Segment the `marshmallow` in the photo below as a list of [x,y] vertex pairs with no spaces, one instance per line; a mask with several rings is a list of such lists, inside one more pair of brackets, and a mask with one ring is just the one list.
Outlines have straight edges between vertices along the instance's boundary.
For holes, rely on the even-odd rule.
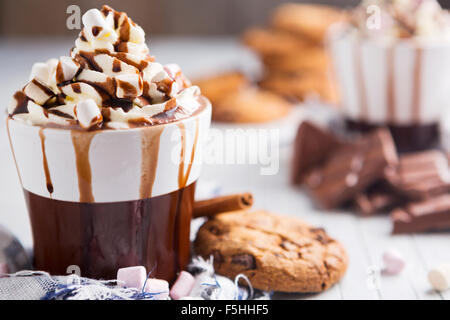
[[175,300],[177,300],[184,297],[189,296],[190,293],[195,283],[195,280],[193,276],[189,273],[185,271],[181,271],[176,281],[172,287],[170,291],[170,297]]
[[31,124],[36,125],[40,125],[45,124],[49,122],[48,118],[44,112],[44,110],[42,106],[38,105],[32,101],[28,101],[28,106],[27,104],[28,112],[28,119]]
[[81,81],[94,84],[99,87],[106,91],[109,95],[114,96],[116,92],[116,87],[115,80],[111,77],[109,77],[103,73],[87,69],[83,69],[80,73],[77,78],[78,81]]
[[442,264],[432,269],[428,274],[428,279],[431,285],[434,289],[439,291],[443,291],[447,290],[450,286],[450,264]]
[[156,104],[154,104],[145,106],[141,108],[142,114],[143,112],[146,117],[151,117],[157,114],[161,113],[165,111],[167,102],[164,103]]
[[176,79],[177,77],[181,76],[182,72],[180,66],[177,64],[168,64],[164,66],[164,68],[168,74],[172,79]]
[[137,44],[141,44],[145,42],[145,33],[141,27],[137,25],[132,25],[134,24],[130,23],[130,27],[129,42]]
[[66,101],[70,103],[76,103],[80,101],[85,100],[90,98],[94,100],[97,105],[101,105],[103,101],[102,97],[96,89],[90,85],[82,82],[78,82],[76,83],[72,83],[61,87],[60,89],[66,96]]
[[130,54],[137,55],[135,56],[145,57],[149,54],[149,50],[145,42],[140,44],[128,42],[123,42],[120,44],[120,48],[118,51],[128,52]]
[[133,66],[126,63],[118,59],[106,54],[99,54],[93,57],[96,64],[101,68],[103,73],[109,76],[113,77],[119,74],[139,74],[139,70]]
[[35,79],[45,84],[48,83],[50,76],[50,69],[49,67],[46,63],[40,62],[33,64],[29,79],[29,81]]
[[137,74],[124,74],[115,76],[116,84],[116,94],[117,98],[124,98],[133,99],[138,96],[142,95],[143,91],[143,83],[141,77]]
[[150,82],[158,82],[163,80],[169,78],[169,77],[163,66],[159,63],[153,62],[154,63],[149,63],[145,69],[143,71],[143,79]]
[[38,104],[42,105],[46,103],[52,96],[53,98],[54,94],[52,90],[41,83],[37,80],[33,79],[25,86],[23,90],[26,95],[31,99]]
[[90,41],[97,40],[105,40],[111,43],[117,42],[117,35],[113,29],[110,24],[110,20],[107,20],[103,14],[99,10],[95,9],[90,9],[82,16],[82,20],[84,25],[85,34],[86,38]]
[[169,295],[169,285],[167,281],[158,279],[150,278],[148,278],[145,284],[144,291],[144,292],[152,294],[154,298],[160,300],[167,299]]
[[75,108],[77,117],[79,123],[83,128],[88,129],[97,124],[101,123],[103,120],[101,112],[95,101],[91,99],[87,99],[82,101],[77,104]]
[[79,63],[75,61],[71,58],[66,56],[61,56],[56,70],[56,81],[59,83],[71,80],[74,78],[78,71],[80,67]]
[[166,96],[165,93],[158,90],[156,83],[145,81],[144,82],[144,88],[146,88],[146,91],[142,93],[144,94],[144,95],[152,98],[152,101],[157,102],[162,102]]
[[146,268],[143,266],[134,266],[132,267],[120,268],[117,273],[117,281],[122,284],[126,287],[142,290],[145,282],[147,278]]
[[387,250],[387,251],[383,253],[383,260],[384,264],[383,273],[388,274],[394,275],[399,273],[403,270],[405,266],[405,262],[402,256],[395,250]]
[[191,86],[182,90],[178,95],[176,99],[177,99],[177,104],[181,106],[186,110],[188,110],[188,112],[192,112],[197,108],[200,106],[200,102],[195,98],[201,95],[199,87],[195,86]]
[[74,119],[76,118],[75,111],[75,105],[73,104],[64,104],[66,105],[61,105],[54,107],[49,108],[49,110],[56,111],[60,113],[62,113]]
[[1,262],[0,265],[0,278],[4,277],[9,273],[9,269],[7,264],[3,262]]
[[127,112],[126,112],[121,108],[111,108],[109,117],[111,122],[117,122],[126,123],[131,120],[136,120],[141,119],[145,117],[145,113],[142,112],[141,108],[134,106]]

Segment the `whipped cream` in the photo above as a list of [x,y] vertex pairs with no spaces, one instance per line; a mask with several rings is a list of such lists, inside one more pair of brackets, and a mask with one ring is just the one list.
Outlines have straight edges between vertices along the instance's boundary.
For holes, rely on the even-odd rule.
[[29,81],[21,91],[16,92],[8,108],[9,115],[14,119],[32,125],[49,125],[75,127],[86,129],[96,129],[101,128],[120,129],[164,123],[181,119],[192,115],[201,105],[200,100],[201,94],[199,88],[192,85],[184,76],[179,66],[174,64],[164,66],[154,61],[145,42],[145,34],[141,27],[136,24],[123,12],[119,12],[107,6],[103,6],[102,10],[92,9],[86,12],[82,18],[84,27],[75,42],[75,47],[71,50],[70,55],[34,64],[32,68]]
[[413,37],[417,38],[446,40],[450,41],[450,16],[448,12],[441,7],[437,0],[364,0],[353,12],[353,23],[363,35],[374,37],[407,38]]

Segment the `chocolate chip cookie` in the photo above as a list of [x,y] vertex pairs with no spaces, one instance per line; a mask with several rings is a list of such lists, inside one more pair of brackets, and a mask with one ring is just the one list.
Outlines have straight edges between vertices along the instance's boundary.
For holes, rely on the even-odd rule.
[[195,241],[195,247],[196,253],[206,258],[213,256],[215,269],[218,273],[232,278],[241,273],[247,276],[255,288],[268,291],[297,292],[320,292],[330,287],[341,279],[346,271],[348,260],[346,252],[340,243],[328,236],[324,229],[314,227],[299,219],[281,216],[264,211],[236,211],[220,214],[209,220],[200,228]]

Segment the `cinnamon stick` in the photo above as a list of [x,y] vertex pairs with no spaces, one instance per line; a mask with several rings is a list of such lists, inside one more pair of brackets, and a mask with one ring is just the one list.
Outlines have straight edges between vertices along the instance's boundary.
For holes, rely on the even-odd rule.
[[204,217],[210,217],[223,212],[234,211],[239,210],[246,209],[250,208],[253,204],[253,197],[251,193],[241,193],[237,194],[222,196],[206,200],[199,201],[195,202],[194,207],[193,214],[193,218]]

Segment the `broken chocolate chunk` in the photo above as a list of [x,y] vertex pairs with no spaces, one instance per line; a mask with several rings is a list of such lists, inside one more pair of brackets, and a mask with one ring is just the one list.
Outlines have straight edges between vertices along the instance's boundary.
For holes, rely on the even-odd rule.
[[450,229],[450,194],[444,194],[429,199],[411,203],[402,208],[395,209],[391,214],[391,219],[393,223],[393,234],[411,233],[420,232],[441,230]]
[[412,200],[420,200],[429,198],[450,191],[450,170],[447,157],[444,153],[436,150],[415,153],[404,155],[399,158],[398,166],[387,169],[385,173],[386,180],[390,183],[397,192],[404,195]]
[[386,168],[397,164],[398,160],[397,154],[394,143],[388,129],[379,129],[371,133],[361,137],[355,143],[342,145],[332,154],[328,158],[324,165],[312,171],[305,179],[306,185],[310,193],[319,205],[324,208],[329,209],[335,208],[354,198],[358,194],[382,178]]
[[301,184],[307,172],[314,167],[322,164],[330,154],[338,148],[342,143],[331,133],[324,130],[308,121],[304,121],[298,129],[294,145],[294,152],[292,166],[292,184]]
[[238,264],[244,267],[244,270],[256,269],[256,262],[254,256],[253,256],[249,254],[240,254],[238,255],[234,255],[232,258],[231,263],[236,264]]
[[381,181],[371,186],[366,190],[356,195],[353,200],[355,208],[361,216],[370,216],[380,212],[387,212],[395,207],[405,204],[406,200],[403,196],[398,194],[392,190],[391,186],[384,181]]

